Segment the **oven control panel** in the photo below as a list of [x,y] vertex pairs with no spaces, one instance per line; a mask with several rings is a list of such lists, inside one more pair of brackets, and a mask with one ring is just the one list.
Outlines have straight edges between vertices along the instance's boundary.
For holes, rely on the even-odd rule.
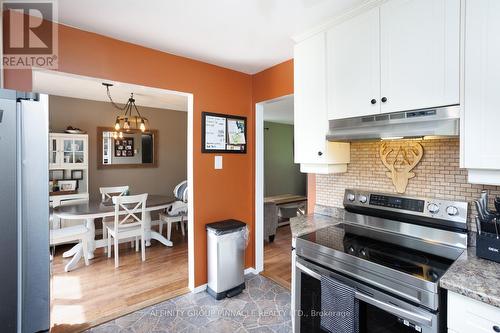
[[444,220],[459,223],[466,224],[468,206],[467,202],[450,201],[442,199],[422,198],[403,196],[396,194],[379,193],[362,190],[350,189],[346,189],[344,199],[344,207],[365,207],[378,210],[396,212],[436,219]]

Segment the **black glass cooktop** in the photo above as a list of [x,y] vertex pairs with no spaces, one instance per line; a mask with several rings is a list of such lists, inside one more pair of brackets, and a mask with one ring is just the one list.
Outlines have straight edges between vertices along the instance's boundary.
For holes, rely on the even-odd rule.
[[301,236],[299,238],[342,252],[349,254],[376,264],[400,271],[430,282],[437,282],[450,266],[453,262],[452,260],[412,249],[378,240],[352,234],[345,230],[344,224],[339,224],[334,226],[321,229],[315,232]]

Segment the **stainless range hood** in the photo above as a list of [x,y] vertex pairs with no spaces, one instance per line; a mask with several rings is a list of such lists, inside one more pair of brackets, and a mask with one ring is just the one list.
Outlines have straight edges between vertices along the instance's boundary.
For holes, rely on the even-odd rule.
[[329,120],[329,131],[327,137],[327,141],[346,142],[360,140],[426,137],[433,136],[442,137],[459,136],[460,106],[456,105],[444,107],[400,112],[381,114],[334,120]]

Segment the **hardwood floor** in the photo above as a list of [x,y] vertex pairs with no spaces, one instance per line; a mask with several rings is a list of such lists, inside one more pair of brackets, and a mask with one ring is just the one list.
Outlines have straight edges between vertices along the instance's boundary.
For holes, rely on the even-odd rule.
[[78,268],[68,273],[64,272],[64,265],[70,260],[62,258],[62,253],[71,246],[61,246],[57,248],[52,266],[51,287],[51,332],[77,332],[162,301],[188,292],[188,259],[187,236],[183,238],[180,231],[173,228],[172,235],[173,247],[166,247],[156,241],[152,241],[152,246],[146,249],[146,261],[142,263],[140,253],[131,248],[129,244],[122,244],[119,249],[120,261],[120,267],[115,270],[113,257],[108,259],[102,248],[95,251],[95,256],[89,266],[85,266],[82,259]]
[[281,227],[278,227],[274,242],[270,243],[265,240],[264,249],[264,270],[263,275],[274,281],[287,289],[291,289],[291,244],[292,238],[289,224]]

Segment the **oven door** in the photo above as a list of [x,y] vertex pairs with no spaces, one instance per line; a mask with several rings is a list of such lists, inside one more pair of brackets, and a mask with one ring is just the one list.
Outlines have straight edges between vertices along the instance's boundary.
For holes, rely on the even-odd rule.
[[356,289],[356,297],[359,302],[359,323],[360,333],[413,333],[417,332],[430,333],[437,333],[439,329],[438,315],[428,310],[415,306],[404,301],[337,273],[318,266],[297,256],[295,267],[295,311],[294,322],[295,332],[309,333],[318,332],[326,332],[320,328],[321,312],[321,276],[328,276]]

